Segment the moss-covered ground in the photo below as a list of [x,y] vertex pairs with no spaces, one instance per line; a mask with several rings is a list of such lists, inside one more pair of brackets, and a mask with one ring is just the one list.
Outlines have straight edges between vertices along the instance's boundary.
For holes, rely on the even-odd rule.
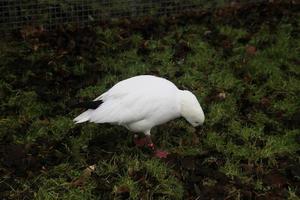
[[[0,199],[188,199],[300,199],[300,129],[300,54],[299,17],[295,4],[283,4],[269,3],[227,8],[174,18],[131,20],[107,23],[84,29],[66,28],[49,32],[28,28],[0,39],[0,73]],[[147,149],[137,148],[132,141],[133,135],[124,128],[117,126],[90,123],[75,125],[71,120],[83,110],[71,107],[76,103],[93,99],[119,81],[140,74],[151,74],[166,77],[182,89],[189,89],[197,95],[206,115],[206,122],[202,128],[196,130],[181,118],[153,129],[153,138],[157,146],[172,153],[165,159],[155,159]],[[87,167],[96,163],[96,169],[83,179]]]

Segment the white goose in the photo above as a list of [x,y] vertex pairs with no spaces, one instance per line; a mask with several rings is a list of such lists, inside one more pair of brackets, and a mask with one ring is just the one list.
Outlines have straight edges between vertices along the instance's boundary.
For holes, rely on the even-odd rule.
[[[154,146],[151,140],[151,129],[155,126],[165,123],[171,120],[182,116],[193,126],[195,127],[203,124],[205,117],[200,104],[194,94],[186,90],[180,90],[171,82],[166,79],[150,75],[140,75],[119,82],[106,92],[94,99],[94,102],[100,103],[97,106],[87,110],[73,120],[77,123],[81,123],[87,121],[97,123],[108,123],[120,125],[125,127],[132,132],[143,132],[146,136],[146,142],[148,146],[154,148]],[[164,157],[168,155],[161,152],[156,154],[160,157]]]

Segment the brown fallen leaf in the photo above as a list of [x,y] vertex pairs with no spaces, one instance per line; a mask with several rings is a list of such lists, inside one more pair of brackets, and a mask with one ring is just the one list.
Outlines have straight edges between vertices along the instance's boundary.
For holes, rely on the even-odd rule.
[[261,101],[260,102],[262,106],[266,107],[270,106],[271,102],[271,100],[267,97],[262,97]]
[[248,74],[244,76],[243,79],[246,83],[250,83],[252,81],[252,77]]
[[181,160],[181,164],[184,169],[193,170],[195,169],[196,165],[194,157],[188,156],[189,157],[185,157]]
[[43,26],[27,26],[23,27],[20,31],[21,35],[23,39],[26,39],[30,37],[37,37],[41,35],[45,30],[44,30]]
[[95,171],[96,167],[95,163],[94,165],[89,166],[84,170],[83,171],[82,175],[77,179],[73,181],[70,183],[72,187],[73,186],[78,187],[84,185],[86,181],[91,175],[91,173]]
[[198,136],[194,133],[192,137],[193,137],[192,144],[194,145],[198,145],[200,142],[200,140]]
[[120,186],[116,188],[116,192],[117,194],[128,193],[130,191],[129,187],[125,186]]
[[247,47],[246,45],[246,53],[249,55],[255,55],[257,50],[255,46],[248,45]]
[[279,172],[278,171],[274,171],[270,173],[265,176],[263,180],[265,184],[267,184],[273,187],[274,188],[280,188],[284,187],[288,184],[288,180]]

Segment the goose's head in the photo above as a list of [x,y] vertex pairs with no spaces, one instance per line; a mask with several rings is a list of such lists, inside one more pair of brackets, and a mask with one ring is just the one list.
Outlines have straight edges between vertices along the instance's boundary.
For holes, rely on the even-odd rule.
[[185,90],[181,90],[180,93],[181,114],[181,116],[185,118],[192,126],[196,127],[203,124],[205,119],[204,113],[201,106],[197,99],[195,95],[189,91]]

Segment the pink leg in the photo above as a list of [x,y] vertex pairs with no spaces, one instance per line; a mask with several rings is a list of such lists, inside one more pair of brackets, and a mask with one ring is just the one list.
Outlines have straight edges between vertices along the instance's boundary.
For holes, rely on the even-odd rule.
[[134,135],[134,143],[139,147],[143,147],[147,145],[153,152],[155,157],[160,158],[165,158],[167,157],[169,153],[166,151],[161,150],[157,149],[156,148],[153,142],[152,143],[151,135],[147,135],[143,138],[138,138],[138,136],[136,135]]
[[148,142],[148,147],[152,149],[154,152],[154,156],[160,158],[165,158],[167,157],[169,153],[166,151],[161,150],[157,149],[156,148],[153,142],[152,141],[151,137],[150,135],[146,135],[146,139]]
[[151,135],[146,135],[146,137],[145,137],[147,142],[147,146],[151,149],[154,150],[155,148],[153,141],[152,143]]

